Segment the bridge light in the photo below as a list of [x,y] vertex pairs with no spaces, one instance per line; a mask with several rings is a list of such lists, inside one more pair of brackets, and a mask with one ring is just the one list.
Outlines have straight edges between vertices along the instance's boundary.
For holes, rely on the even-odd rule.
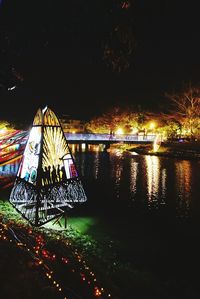
[[116,131],[116,134],[121,135],[124,133],[122,128],[118,128]]

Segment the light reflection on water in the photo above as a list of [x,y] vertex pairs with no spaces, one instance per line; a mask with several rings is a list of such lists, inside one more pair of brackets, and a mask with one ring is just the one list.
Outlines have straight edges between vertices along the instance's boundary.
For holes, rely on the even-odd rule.
[[126,205],[137,202],[143,203],[149,210],[158,209],[165,206],[174,209],[177,215],[187,216],[191,207],[191,201],[198,201],[199,186],[198,182],[200,178],[200,164],[198,161],[180,160],[155,156],[146,156],[138,155],[134,156],[126,153],[120,155],[118,152],[90,152],[86,155],[77,151],[76,156],[77,160],[83,162],[83,155],[85,166],[79,164],[86,182],[93,177],[96,183],[97,188],[94,193],[95,197],[95,192],[100,197],[102,193],[102,182],[107,184],[111,192],[108,194],[114,194],[114,198],[121,201]]
[[[127,153],[121,154],[118,152],[108,152],[102,151],[98,146],[94,147],[94,151],[83,150],[77,146],[73,146],[72,149],[79,172],[83,177],[88,190],[96,197],[100,197],[102,201],[110,199],[105,197],[105,193],[113,200],[117,200],[128,206],[139,202],[146,208],[150,210],[157,209],[161,207],[172,207],[179,216],[186,216],[190,214],[193,201],[200,210],[200,205],[198,200],[200,176],[200,165],[199,161],[180,160],[155,156],[132,155]],[[2,187],[4,178],[16,175],[18,168],[18,163],[0,166],[0,186]]]
[[147,184],[147,190],[149,205],[151,205],[151,202],[154,201],[157,203],[158,199],[159,191],[160,183],[159,185],[160,171],[160,161],[158,157],[156,156],[145,156],[146,166]]
[[161,174],[161,202],[164,203],[164,200],[166,196],[167,183],[166,185],[167,179],[167,172],[166,168],[163,168]]
[[134,200],[134,195],[136,194],[137,188],[137,182],[138,166],[138,162],[134,161],[134,159],[131,159],[130,164],[130,189],[131,199]]
[[192,175],[191,164],[189,161],[183,160],[185,161],[177,161],[175,164],[176,173],[177,181],[180,183],[176,185],[177,203],[177,209],[183,211],[187,214],[190,208],[191,200],[190,201],[191,189],[191,185]]
[[123,172],[122,174],[123,168],[123,161],[121,155],[120,156],[117,152],[116,154],[109,154],[110,156],[110,166],[111,164],[110,171],[110,179],[111,179],[113,183],[114,189],[116,196],[116,198],[120,199],[121,183],[122,178]]
[[98,152],[95,152],[94,155],[93,171],[93,175],[96,180],[98,178],[99,170],[99,156]]

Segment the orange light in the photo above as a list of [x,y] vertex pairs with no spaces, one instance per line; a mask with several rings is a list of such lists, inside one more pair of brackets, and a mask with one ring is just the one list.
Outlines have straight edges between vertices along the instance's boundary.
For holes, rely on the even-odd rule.
[[101,292],[98,287],[95,287],[95,290],[94,295],[97,297],[101,296]]

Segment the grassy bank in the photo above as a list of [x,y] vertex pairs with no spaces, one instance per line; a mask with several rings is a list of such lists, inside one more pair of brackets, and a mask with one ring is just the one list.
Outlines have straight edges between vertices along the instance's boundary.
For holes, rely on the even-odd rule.
[[[94,274],[99,285],[105,289],[106,295],[98,298],[133,299],[161,299],[181,298],[185,299],[198,298],[199,294],[198,271],[200,265],[199,252],[200,248],[198,240],[200,236],[198,226],[193,224],[188,220],[170,218],[162,213],[151,215],[130,211],[126,211],[122,208],[120,212],[92,215],[70,215],[68,221],[68,230],[54,232],[45,228],[36,229],[35,233],[44,235],[47,242],[46,248],[50,251],[55,252],[57,257],[65,255],[70,261],[69,266],[65,272],[59,263],[53,264],[54,271],[59,279],[75,290],[78,296],[69,296],[69,298],[93,298],[91,293],[85,289],[80,280],[80,275],[83,271],[83,260],[87,265]],[[11,244],[0,241],[1,250],[0,263],[7,266],[6,275],[2,273],[4,282],[3,287],[4,293],[12,295],[8,298],[14,298],[13,294],[20,294],[20,298],[62,298],[44,278],[40,269],[35,264],[31,269],[30,257]],[[18,228],[24,232],[24,227],[20,228],[20,224],[26,225],[19,215],[5,202],[0,202],[1,216],[4,222],[11,223],[15,230]],[[14,290],[8,288],[6,280],[11,272],[10,284],[15,277]],[[21,296],[24,274],[27,278],[23,294]],[[78,252],[81,262],[75,260],[74,252]],[[29,291],[29,287],[38,289],[33,292]],[[71,243],[66,249],[65,242]],[[40,297],[44,290],[47,295]],[[75,268],[75,275],[71,272]],[[18,274],[22,271],[23,275]],[[107,296],[111,293],[111,297]]]

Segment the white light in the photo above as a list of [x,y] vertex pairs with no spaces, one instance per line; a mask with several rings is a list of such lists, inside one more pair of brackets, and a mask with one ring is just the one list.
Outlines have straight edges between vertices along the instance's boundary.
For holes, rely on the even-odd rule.
[[132,128],[132,132],[130,133],[135,134],[139,131],[138,130],[137,128]]
[[10,91],[13,90],[17,87],[15,86],[13,86],[7,89]]
[[116,134],[120,134],[119,135],[123,134],[123,129],[122,128],[118,128],[116,131]]
[[42,110],[43,114],[45,113],[48,107],[47,106]]

